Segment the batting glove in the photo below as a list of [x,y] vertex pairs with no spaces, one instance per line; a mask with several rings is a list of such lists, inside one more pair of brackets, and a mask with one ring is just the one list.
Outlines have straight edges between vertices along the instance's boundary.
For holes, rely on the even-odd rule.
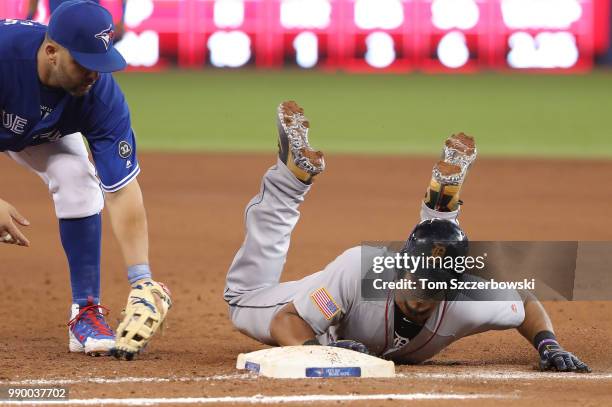
[[338,340],[330,343],[327,345],[330,346],[337,347],[347,349],[366,354],[370,354],[368,348],[363,344],[359,342],[352,340]]
[[540,370],[545,371],[573,372],[590,373],[591,369],[575,355],[563,349],[555,339],[543,339],[538,346],[538,351],[540,354]]

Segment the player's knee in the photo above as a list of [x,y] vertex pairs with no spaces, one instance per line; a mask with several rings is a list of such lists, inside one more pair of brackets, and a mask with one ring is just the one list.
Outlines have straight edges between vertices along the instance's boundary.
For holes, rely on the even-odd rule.
[[66,154],[57,156],[50,162],[46,172],[49,181],[48,186],[55,205],[56,214],[58,218],[77,218],[89,216],[98,213],[102,210],[104,203],[102,192],[93,166],[86,157]]

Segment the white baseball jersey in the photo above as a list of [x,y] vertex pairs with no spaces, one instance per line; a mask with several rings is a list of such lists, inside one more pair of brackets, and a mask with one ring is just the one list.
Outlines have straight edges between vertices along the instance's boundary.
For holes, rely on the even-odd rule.
[[[320,271],[296,281],[279,283],[289,247],[291,234],[299,218],[299,207],[310,188],[295,178],[283,163],[279,161],[263,177],[260,191],[248,204],[245,211],[246,236],[229,269],[224,296],[229,306],[229,314],[234,325],[243,333],[266,344],[277,345],[270,333],[270,324],[275,314],[285,305],[292,302],[300,316],[309,324],[323,345],[338,339],[349,339],[364,343],[373,354],[402,363],[418,363],[431,357],[453,342],[463,337],[493,329],[517,328],[524,320],[524,310],[522,300],[516,291],[507,291],[504,298],[493,298],[489,301],[441,301],[423,327],[411,323],[396,311],[393,292],[389,291],[384,301],[364,301],[361,296],[362,262],[369,262],[375,256],[383,255],[385,248],[359,246],[348,249]],[[446,213],[436,212],[424,206],[420,214],[423,219],[437,218],[456,219],[457,212]]]

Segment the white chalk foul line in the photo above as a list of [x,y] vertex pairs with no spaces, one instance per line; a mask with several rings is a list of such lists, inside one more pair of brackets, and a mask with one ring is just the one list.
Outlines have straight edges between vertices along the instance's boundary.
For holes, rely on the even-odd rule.
[[253,374],[247,373],[245,374],[202,376],[168,377],[120,377],[116,378],[100,377],[85,377],[77,379],[67,379],[63,378],[49,379],[30,379],[7,381],[0,381],[0,386],[15,385],[27,386],[48,385],[62,386],[65,385],[95,383],[93,384],[111,384],[134,383],[158,383],[181,382],[195,382],[218,381],[247,380],[257,379],[257,376]]
[[[323,402],[343,402],[387,400],[393,401],[436,400],[462,400],[485,399],[508,399],[517,397],[494,394],[463,394],[441,393],[410,393],[408,394],[382,394],[360,395],[351,394],[347,395],[303,395],[281,396],[265,396],[259,395],[248,397],[243,396],[235,397],[191,397],[169,398],[105,398],[44,401],[27,401],[28,404],[39,405],[146,405],[171,404],[201,404],[238,403],[261,404],[294,403]],[[14,401],[0,401],[0,405],[22,404],[24,402]]]
[[543,372],[497,371],[490,371],[476,370],[474,371],[439,373],[429,372],[402,373],[396,374],[396,378],[404,378],[430,380],[523,380],[608,380],[612,380],[612,374],[608,373],[589,373]]
[[[541,372],[499,371],[473,370],[475,371],[449,372],[445,373],[425,372],[403,373],[396,374],[396,379],[439,380],[455,380],[459,381],[470,380],[500,380],[564,380],[583,381],[612,380],[612,373],[594,373],[588,374]],[[58,386],[93,383],[98,384],[149,383],[192,382],[225,381],[237,381],[256,380],[258,375],[247,373],[243,374],[204,376],[162,377],[120,377],[116,378],[98,377],[84,377],[76,379],[61,378],[39,379],[28,379],[8,381],[0,381],[0,386],[14,385],[21,386],[35,386],[39,385]]]

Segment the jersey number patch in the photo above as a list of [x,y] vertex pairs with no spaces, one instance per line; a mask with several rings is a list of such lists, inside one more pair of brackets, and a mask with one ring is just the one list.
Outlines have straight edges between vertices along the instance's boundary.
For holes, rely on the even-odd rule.
[[130,145],[125,141],[121,141],[119,144],[119,153],[120,157],[125,159],[129,157],[132,153],[132,149]]

